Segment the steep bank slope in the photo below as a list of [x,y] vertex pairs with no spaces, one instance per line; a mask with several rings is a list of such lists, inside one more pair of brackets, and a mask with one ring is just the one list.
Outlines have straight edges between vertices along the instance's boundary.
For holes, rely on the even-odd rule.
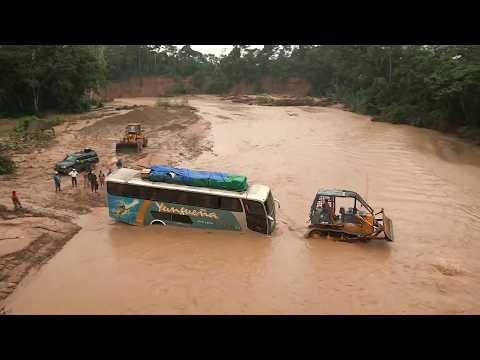
[[[176,79],[172,77],[160,76],[142,76],[138,77],[130,77],[129,79],[121,81],[109,81],[106,86],[100,90],[98,96],[103,99],[110,101],[116,98],[151,97],[159,97],[174,93],[177,85],[182,84],[196,93],[205,93],[205,89],[196,89],[193,85],[192,77],[188,77],[181,80]],[[233,86],[230,92],[233,94],[253,94],[259,92],[275,94],[283,94],[301,96],[307,95],[311,89],[309,82],[303,79],[293,77],[283,80],[275,79],[270,76],[264,76],[258,84],[255,84],[247,81],[243,81]]]

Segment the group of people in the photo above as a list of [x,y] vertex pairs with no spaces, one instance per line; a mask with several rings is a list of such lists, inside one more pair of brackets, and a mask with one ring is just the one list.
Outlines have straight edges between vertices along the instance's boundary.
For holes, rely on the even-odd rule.
[[[88,172],[84,174],[84,188],[88,188],[89,184],[92,192],[97,192],[99,188],[99,184],[102,188],[104,187],[105,175],[100,169],[98,176],[92,171],[90,169]],[[110,174],[110,169],[109,172]]]
[[[98,192],[98,188],[103,188],[105,184],[105,178],[113,172],[109,169],[106,175],[100,169],[97,176],[91,168],[83,174],[83,180],[84,188],[90,188],[92,192]],[[78,188],[77,176],[78,178],[79,173],[74,167],[68,174],[71,178],[72,188]],[[17,194],[16,191],[12,191],[11,199],[15,210],[23,209]],[[55,192],[61,192],[61,178],[58,172],[55,172],[53,179],[55,187]],[[117,168],[123,168],[123,161],[119,158],[115,164]]]
[[[106,175],[100,170],[98,174],[98,177],[92,169],[87,170],[83,176],[83,180],[84,188],[90,188],[92,192],[98,192],[99,187],[103,189],[105,182],[105,177],[111,174],[112,171],[109,169]],[[78,186],[77,177],[79,176],[79,172],[74,168],[68,174],[71,178],[72,188],[77,188]],[[57,171],[53,177],[55,187],[55,191],[60,193],[61,189],[61,177]]]

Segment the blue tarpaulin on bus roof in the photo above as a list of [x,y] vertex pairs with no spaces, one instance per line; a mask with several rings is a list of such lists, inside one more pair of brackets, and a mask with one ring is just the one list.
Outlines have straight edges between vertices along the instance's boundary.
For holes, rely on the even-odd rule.
[[173,183],[177,184],[218,189],[236,191],[241,192],[246,190],[248,186],[246,177],[227,173],[193,170],[160,165],[155,165],[150,167],[150,173],[148,177],[150,181],[159,182]]

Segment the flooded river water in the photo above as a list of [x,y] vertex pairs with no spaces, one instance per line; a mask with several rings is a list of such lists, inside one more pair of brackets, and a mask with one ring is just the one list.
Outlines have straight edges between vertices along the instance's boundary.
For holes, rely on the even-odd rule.
[[[200,154],[196,159],[182,163],[185,167],[238,173],[248,176],[249,181],[268,184],[281,204],[276,232],[270,237],[250,233],[240,234],[221,231],[203,231],[170,227],[137,227],[116,223],[110,220],[104,207],[80,218],[79,223],[83,228],[60,252],[35,274],[27,278],[8,299],[5,310],[9,313],[60,314],[431,314],[480,313],[480,152],[478,148],[429,130],[371,122],[367,117],[332,108],[296,107],[264,107],[235,104],[208,97],[198,97],[189,102],[199,110],[200,116],[211,123],[209,138],[213,145],[212,151]],[[394,243],[375,241],[363,244],[337,242],[329,238],[304,238],[308,210],[317,190],[323,187],[334,187],[357,191],[376,209],[384,207],[387,215],[393,220],[396,238]]]

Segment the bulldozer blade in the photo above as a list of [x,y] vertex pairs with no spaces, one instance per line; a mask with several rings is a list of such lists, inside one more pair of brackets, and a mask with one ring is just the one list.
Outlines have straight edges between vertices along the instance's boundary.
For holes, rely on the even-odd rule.
[[126,152],[130,153],[133,152],[137,152],[138,150],[137,144],[118,143],[117,145],[116,143],[116,152]]
[[383,219],[384,229],[385,236],[388,241],[394,241],[393,223],[392,223],[391,219],[387,217],[384,215]]

